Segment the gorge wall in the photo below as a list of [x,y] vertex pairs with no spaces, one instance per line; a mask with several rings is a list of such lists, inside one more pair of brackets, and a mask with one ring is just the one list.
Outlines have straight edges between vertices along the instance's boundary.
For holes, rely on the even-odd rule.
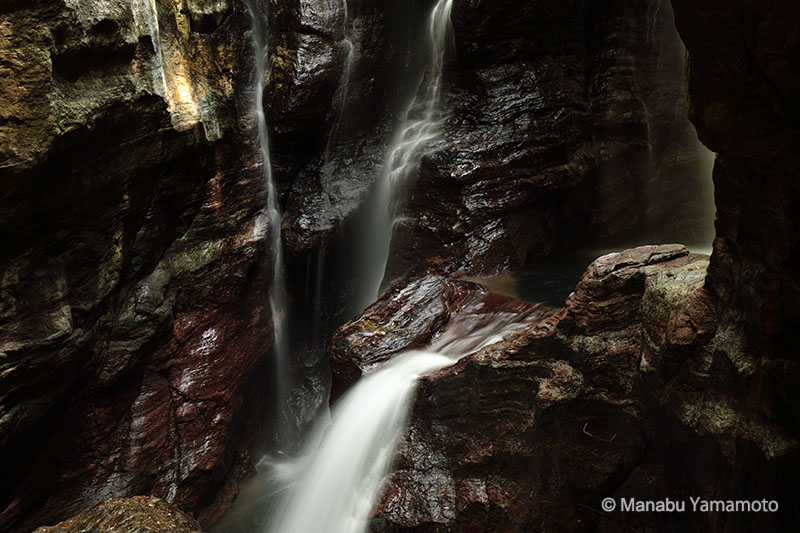
[[[797,325],[800,296],[798,281],[798,185],[800,133],[797,129],[800,112],[796,100],[800,86],[797,73],[788,66],[800,53],[799,30],[788,22],[800,12],[791,1],[758,6],[737,2],[733,11],[728,4],[712,2],[700,7],[681,1],[674,1],[678,27],[689,49],[689,113],[704,143],[720,154],[714,172],[717,211],[716,236],[709,272],[709,287],[715,297],[724,327],[737,334],[746,358],[736,365],[755,382],[765,395],[783,397],[787,415],[796,420],[794,385],[798,377],[795,350],[791,336]],[[734,12],[748,15],[738,18]]]
[[189,2],[181,10],[173,3],[142,1],[0,2],[0,71],[0,227],[0,451],[0,530],[22,530],[61,519],[106,496],[157,494],[193,514],[211,506],[227,485],[250,469],[253,429],[264,418],[259,407],[272,332],[268,307],[263,300],[270,276],[262,231],[254,231],[263,202],[260,161],[253,144],[251,111],[238,98],[248,83],[253,56],[245,33],[249,23],[241,4],[224,2]]
[[[692,167],[700,158],[684,94],[684,49],[673,33],[676,23],[689,52],[688,109],[702,141],[719,154],[714,173],[718,214],[713,256],[709,259],[677,246],[642,248],[595,262],[563,309],[542,325],[424,381],[395,474],[372,524],[377,531],[501,528],[614,531],[653,523],[651,518],[597,512],[602,495],[780,497],[783,512],[764,523],[718,516],[662,519],[656,528],[732,531],[758,526],[780,528],[800,516],[790,473],[797,473],[798,368],[790,336],[800,316],[798,273],[798,76],[798,8],[787,0],[769,3],[667,0],[455,0],[445,79],[449,119],[404,198],[385,277],[400,282],[376,305],[336,334],[330,348],[338,393],[372,363],[429,340],[459,311],[451,306],[465,286],[454,274],[493,274],[594,238],[649,235],[653,220],[685,217],[680,209],[701,193]],[[153,494],[210,525],[229,504],[239,480],[250,473],[270,427],[266,403],[272,324],[267,298],[270,264],[261,167],[251,99],[253,63],[247,11],[241,0],[0,1],[0,340],[0,529],[25,531],[66,518],[106,497]],[[281,203],[294,313],[304,316],[313,278],[321,272],[328,328],[353,314],[347,303],[358,287],[351,250],[402,105],[413,93],[420,66],[420,23],[431,0],[263,0],[270,28],[265,106]],[[677,210],[648,212],[649,198],[672,197]],[[390,334],[358,346],[346,339],[377,328]]]

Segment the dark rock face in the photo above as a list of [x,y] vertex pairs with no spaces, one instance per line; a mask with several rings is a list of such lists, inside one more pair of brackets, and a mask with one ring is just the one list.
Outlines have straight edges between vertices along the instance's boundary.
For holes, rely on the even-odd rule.
[[263,235],[255,230],[264,192],[250,117],[234,118],[251,105],[233,99],[249,82],[251,48],[245,33],[249,24],[242,4],[190,2],[184,11],[168,3],[135,2],[110,0],[102,2],[3,2],[0,8],[2,79],[0,86],[0,226],[0,440],[0,530],[23,530],[58,521],[106,496],[157,495],[191,513],[211,517],[218,494],[229,495],[249,467],[254,435],[243,430],[264,415],[258,409],[272,334],[271,318],[263,296],[270,276]]
[[341,327],[334,335],[328,347],[328,356],[331,362],[334,379],[333,398],[371,369],[383,363],[401,351],[423,347],[431,343],[433,339],[450,321],[453,314],[458,312],[478,295],[484,293],[480,286],[464,282],[452,282],[438,275],[422,276],[406,284],[399,284],[388,291],[386,295],[358,317]]
[[[632,229],[651,235],[667,218],[685,223],[668,242],[693,242],[694,220],[689,221],[690,206],[702,200],[693,168],[701,158],[694,131],[685,114],[683,49],[675,31],[671,10],[665,0],[622,0],[611,2],[455,1],[453,8],[453,45],[449,48],[444,100],[451,113],[439,140],[431,143],[416,180],[409,187],[395,232],[385,280],[389,281],[446,265],[448,272],[494,273],[593,237],[625,234]],[[371,222],[364,215],[364,202],[383,169],[393,127],[414,92],[427,52],[421,47],[424,18],[433,2],[396,0],[392,2],[351,1],[320,10],[316,2],[289,2],[274,14],[273,60],[267,102],[276,174],[282,185],[286,214],[282,230],[295,287],[301,290],[306,279],[297,274],[325,265],[325,291],[345,301],[358,289],[362,226]],[[352,316],[352,310],[324,309],[325,316]],[[666,197],[676,199],[655,209],[653,199]]]
[[[371,529],[378,531],[433,531],[440,527],[461,531],[597,530],[608,531],[654,527],[660,530],[717,530],[782,529],[797,517],[787,472],[796,472],[798,444],[790,429],[764,414],[752,412],[742,394],[746,383],[730,361],[734,355],[718,325],[714,302],[705,285],[708,257],[689,253],[683,246],[644,247],[600,258],[590,266],[563,310],[523,332],[424,379],[395,472],[386,488]],[[774,515],[740,514],[721,517],[700,513],[665,515],[599,512],[600,500],[605,496],[648,499],[687,497],[777,499],[783,512]],[[737,482],[745,474],[751,482]]]
[[[786,67],[800,53],[799,30],[791,21],[800,13],[795,2],[777,2],[761,5],[742,3],[709,2],[700,7],[676,0],[674,4],[678,27],[690,51],[690,115],[703,141],[720,154],[713,174],[718,215],[716,223],[717,234],[708,282],[720,309],[722,324],[741,339],[747,358],[737,363],[743,373],[756,380],[756,368],[763,368],[773,394],[783,396],[798,380],[794,335],[800,319],[800,291],[798,287],[798,229],[800,146],[798,97],[800,89],[797,72]],[[740,20],[737,13],[748,13]]]
[[422,17],[431,2],[419,0],[397,0],[378,2],[361,0],[344,3],[310,2],[290,2],[276,11],[273,24],[278,30],[274,43],[274,56],[267,100],[272,128],[273,153],[278,179],[287,185],[284,241],[291,254],[300,255],[331,242],[343,229],[343,224],[354,217],[381,171],[394,113],[413,84],[417,52]]
[[[637,227],[645,215],[659,224],[668,214],[681,220],[681,213],[645,212],[645,198],[669,194],[696,201],[696,180],[685,171],[700,159],[693,130],[686,117],[683,93],[683,50],[675,34],[671,10],[664,0],[620,0],[600,5],[592,2],[455,2],[453,9],[454,46],[449,49],[446,100],[452,112],[439,141],[431,145],[417,179],[412,185],[395,236],[386,276],[390,280],[412,272],[419,274],[431,263],[448,262],[452,269],[486,274],[585,239],[587,235],[617,235]],[[287,190],[284,241],[292,254],[302,256],[317,247],[336,245],[336,238],[359,224],[358,209],[381,172],[393,121],[414,89],[424,51],[419,49],[421,22],[431,2],[349,2],[348,10],[333,8],[320,15],[312,1],[288,5],[275,14],[274,58],[268,100],[277,174]],[[682,233],[675,240],[690,240]]]
[[[740,347],[729,360],[748,389],[751,400],[747,405],[757,414],[783,427],[797,428],[800,377],[795,337],[800,317],[800,291],[798,281],[800,187],[798,182],[800,138],[798,100],[800,86],[797,72],[786,67],[800,52],[800,31],[794,21],[800,13],[795,2],[774,2],[767,4],[709,2],[699,6],[676,0],[674,4],[677,25],[690,53],[690,115],[703,141],[720,154],[714,172],[715,193],[718,210],[717,233],[709,273],[709,286],[729,345]],[[796,517],[799,513],[795,503],[792,508]],[[747,13],[747,17],[737,18],[737,13]],[[797,475],[786,473],[781,479]]]
[[35,533],[80,533],[88,531],[124,531],[132,533],[160,532],[167,533],[201,533],[199,523],[160,499],[153,497],[138,496],[128,499],[112,498],[106,499],[76,516],[54,526],[38,528]]
[[[544,256],[592,236],[631,234],[640,231],[642,223],[664,224],[665,211],[645,212],[645,207],[669,189],[674,198],[694,198],[699,183],[688,169],[700,158],[690,123],[686,120],[683,90],[683,51],[675,32],[670,7],[666,1],[543,2],[464,1],[453,4],[456,61],[448,77],[451,115],[441,139],[423,161],[419,177],[410,189],[403,220],[396,232],[387,274],[389,280],[434,262],[448,262],[450,271],[486,274],[521,265],[528,257]],[[690,240],[684,231],[669,242]]]

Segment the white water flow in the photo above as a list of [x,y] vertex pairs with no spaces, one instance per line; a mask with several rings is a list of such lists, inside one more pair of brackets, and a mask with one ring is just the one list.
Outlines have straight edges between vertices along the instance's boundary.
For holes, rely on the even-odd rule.
[[304,450],[307,460],[300,468],[299,477],[287,493],[268,531],[276,533],[361,533],[365,531],[389,470],[398,444],[405,430],[418,378],[454,363],[462,357],[502,340],[504,336],[524,328],[541,315],[541,311],[533,310],[526,313],[512,312],[468,314],[453,325],[426,351],[408,351],[397,356],[374,373],[360,380],[334,405],[330,426],[318,426],[309,446]]
[[426,22],[426,35],[428,55],[426,67],[417,85],[417,90],[405,110],[387,154],[382,174],[376,185],[375,196],[372,200],[364,241],[367,248],[364,256],[365,290],[359,303],[359,308],[364,308],[378,297],[389,254],[392,232],[403,187],[416,171],[431,141],[438,138],[447,115],[441,100],[443,81],[445,54],[451,33],[450,18],[453,0],[438,0]]
[[268,127],[263,103],[264,87],[266,79],[268,54],[268,24],[258,6],[258,0],[248,0],[247,6],[253,24],[251,35],[255,61],[254,102],[258,124],[258,139],[263,162],[263,175],[267,198],[266,213],[269,222],[270,240],[270,248],[273,259],[273,276],[269,294],[269,300],[274,329],[274,355],[276,379],[274,384],[277,395],[278,423],[279,433],[285,433],[288,426],[285,422],[286,415],[285,408],[291,385],[290,357],[287,330],[288,300],[284,268],[284,258],[281,235],[282,214],[271,165]]

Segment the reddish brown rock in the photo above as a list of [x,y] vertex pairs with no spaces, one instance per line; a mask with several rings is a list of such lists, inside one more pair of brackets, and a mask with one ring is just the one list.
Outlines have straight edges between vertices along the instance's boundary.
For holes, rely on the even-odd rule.
[[250,470],[255,437],[263,417],[263,387],[272,337],[271,316],[264,296],[270,277],[263,224],[256,224],[265,194],[251,115],[233,111],[250,109],[249,95],[251,47],[246,37],[247,17],[242,3],[222,1],[206,6],[109,0],[102,2],[3,2],[0,11],[0,214],[0,467],[0,530],[27,531],[43,523],[56,523],[105,497],[156,494],[195,516],[220,513],[213,501]]
[[[614,530],[657,526],[672,529],[719,530],[719,524],[707,514],[660,515],[600,512],[603,497],[672,498],[777,498],[787,509],[769,517],[739,514],[725,522],[738,531],[766,524],[779,529],[792,521],[795,512],[782,494],[796,465],[798,442],[789,429],[764,415],[748,410],[742,394],[746,383],[725,358],[732,356],[718,327],[714,303],[705,286],[708,258],[676,245],[643,247],[599,258],[589,268],[563,310],[514,337],[490,347],[422,380],[410,427],[398,457],[397,470],[388,483],[372,525],[374,531],[431,531],[442,527],[457,531]],[[753,484],[734,483],[744,471],[750,474]]]
[[446,331],[456,336],[471,334],[497,320],[499,316],[514,315],[521,324],[528,320],[540,320],[551,313],[551,309],[490,292],[477,283],[463,280],[451,280],[436,274],[429,274],[402,282],[391,288],[374,304],[335,333],[329,345],[327,354],[330,360],[333,374],[333,398],[337,397],[360,377],[377,369],[383,363],[403,351],[423,348],[433,343]]
[[361,376],[403,350],[425,347],[440,333],[451,320],[452,316],[474,299],[485,292],[480,286],[466,282],[452,281],[437,275],[420,277],[392,288],[377,302],[357,317],[340,328],[334,335],[329,344],[328,353],[334,377],[333,398],[337,397]]

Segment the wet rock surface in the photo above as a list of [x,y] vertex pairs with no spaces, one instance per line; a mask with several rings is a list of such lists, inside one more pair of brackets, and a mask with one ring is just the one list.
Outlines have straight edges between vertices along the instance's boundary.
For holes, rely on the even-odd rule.
[[[685,115],[683,88],[683,52],[676,34],[668,1],[620,1],[606,2],[524,2],[456,1],[453,8],[454,46],[447,98],[451,114],[439,141],[433,144],[409,193],[394,238],[386,278],[392,279],[442,260],[454,271],[485,275],[520,266],[529,258],[544,256],[592,237],[625,235],[631,240],[666,223],[667,217],[688,217],[667,211],[646,212],[668,188],[681,204],[695,202],[700,182],[693,167],[700,158],[692,128]],[[695,236],[677,229],[672,242],[687,242]]]
[[[671,9],[666,1],[619,0],[598,6],[591,2],[504,2],[456,1],[453,7],[453,45],[448,47],[445,102],[451,113],[439,140],[432,142],[416,180],[409,188],[387,268],[387,280],[423,271],[433,262],[449,262],[452,271],[488,274],[585,239],[590,226],[592,235],[618,235],[640,226],[644,215],[656,226],[669,217],[680,220],[689,216],[666,211],[645,213],[646,199],[668,193],[685,199],[688,205],[700,200],[693,167],[701,157],[685,109],[682,47],[675,33]],[[406,106],[423,52],[419,49],[420,35],[403,27],[419,28],[431,2],[350,2],[347,11],[335,7],[316,17],[314,3],[302,3],[280,10],[268,107],[274,110],[272,133],[278,179],[284,183],[287,211],[283,239],[292,254],[302,256],[316,247],[336,245],[336,236],[358,234],[357,226],[369,223],[358,209],[381,174],[393,123]],[[688,241],[693,230],[685,229],[675,238]],[[324,100],[327,113],[315,112]],[[313,33],[314,45],[310,44],[304,34]],[[313,110],[314,118],[300,120]]]
[[[797,148],[796,111],[790,103],[797,88],[796,77],[784,68],[783,58],[796,54],[795,28],[784,17],[797,8],[786,3],[754,6],[716,2],[697,4],[675,0],[677,24],[690,52],[690,115],[703,141],[719,154],[714,173],[718,216],[711,262],[673,247],[629,252],[601,259],[592,265],[562,312],[505,353],[485,361],[469,359],[424,381],[397,473],[389,484],[372,527],[378,531],[419,530],[585,530],[730,531],[791,529],[800,516],[793,480],[799,472],[796,423],[796,351],[791,340],[797,317],[796,250]],[[630,514],[602,512],[598,503],[605,496],[645,499],[776,499],[781,511],[774,514]],[[462,390],[483,391],[484,403],[458,393]],[[737,17],[749,9],[746,21]]]
[[382,169],[393,118],[414,86],[408,75],[419,68],[412,56],[419,53],[420,34],[424,29],[421,20],[430,2],[418,0],[369,1],[347,1],[347,6],[337,3],[299,2],[276,11],[275,26],[280,29],[275,39],[275,57],[267,88],[273,89],[267,99],[272,127],[273,151],[278,180],[286,184],[286,217],[284,221],[284,242],[291,253],[299,255],[328,244],[344,231],[343,224],[355,217]]
[[[714,174],[718,215],[711,262],[674,247],[634,251],[601,259],[591,266],[565,308],[546,325],[538,327],[494,358],[467,360],[424,381],[397,473],[389,484],[372,526],[376,531],[495,530],[619,531],[624,529],[670,531],[695,530],[728,531],[791,529],[800,515],[793,481],[800,470],[795,416],[797,371],[791,338],[797,320],[796,248],[797,148],[796,111],[790,103],[798,85],[782,59],[796,54],[795,29],[784,18],[797,7],[773,4],[758,7],[712,1],[701,6],[675,0],[676,23],[690,51],[690,113],[703,141],[719,153]],[[605,513],[598,504],[606,496],[658,500],[687,498],[777,500],[781,511],[774,514],[692,514],[670,515]],[[737,18],[749,8],[747,20]]]
[[131,533],[159,532],[170,533],[201,533],[201,528],[195,520],[171,506],[159,498],[142,496],[138,496],[129,499],[113,498],[105,499],[93,507],[55,526],[37,528],[34,533],[72,533],[114,531],[123,531]]
[[[791,429],[772,416],[747,408],[747,380],[731,362],[737,355],[719,327],[713,299],[706,287],[708,256],[693,254],[679,244],[643,247],[601,257],[589,267],[563,309],[519,334],[492,346],[422,380],[411,423],[398,456],[396,471],[388,482],[371,527],[375,531],[432,531],[442,528],[461,531],[598,530],[656,527],[666,530],[707,530],[787,527],[796,515],[785,472],[797,470],[798,442]],[[667,515],[602,512],[601,498],[686,499],[690,496],[714,499],[777,499],[783,512],[769,516],[740,514],[723,519],[703,513]],[[367,329],[381,327],[373,311]],[[401,350],[393,341],[379,349]],[[751,483],[735,482],[745,474]],[[351,353],[359,361],[358,346]],[[343,329],[357,328],[358,321]]]
[[0,227],[0,450],[0,529],[13,532],[59,521],[104,497],[154,493],[192,514],[215,515],[217,496],[235,492],[236,480],[250,471],[253,432],[243,430],[261,415],[261,396],[271,337],[271,318],[262,298],[271,275],[265,267],[264,224],[256,223],[263,199],[260,165],[245,101],[252,60],[244,8],[239,2],[187,2],[182,10],[170,3],[129,1],[75,2],[3,2],[0,6],[0,71]]
[[395,286],[382,298],[358,317],[342,327],[335,333],[328,347],[328,356],[331,362],[334,379],[333,397],[351,385],[360,377],[401,351],[423,347],[431,343],[450,321],[452,316],[466,304],[486,292],[480,286],[466,282],[452,281],[438,275],[422,276],[408,283]]
[[[0,530],[24,530],[67,517],[105,497],[153,493],[210,523],[237,493],[236,480],[250,472],[263,402],[272,327],[265,296],[269,279],[260,159],[254,144],[247,11],[241,0],[172,3],[116,0],[0,1],[0,372]],[[375,530],[745,530],[789,530],[798,520],[797,476],[798,368],[794,336],[800,315],[798,264],[798,78],[791,59],[798,57],[797,6],[787,0],[768,3],[673,0],[675,21],[689,50],[689,114],[705,143],[719,154],[715,170],[718,233],[710,262],[677,246],[638,249],[596,261],[563,309],[547,320],[424,381],[398,465],[373,523]],[[494,273],[597,234],[619,234],[663,217],[683,218],[678,210],[645,211],[642,197],[698,197],[686,173],[698,156],[684,115],[682,49],[672,44],[672,9],[665,0],[454,1],[454,43],[446,78],[450,120],[422,164],[398,224],[386,278],[414,274],[334,337],[330,350],[338,393],[402,349],[425,345],[489,294],[452,273]],[[293,1],[270,3],[270,64],[264,96],[285,216],[283,232],[294,286],[314,254],[324,259],[361,223],[359,208],[380,172],[396,115],[415,89],[420,23],[431,1]],[[777,498],[783,510],[777,515],[624,516],[597,510],[602,496]],[[351,271],[331,300],[345,301],[358,278]]]
[[361,377],[377,370],[384,363],[402,351],[422,349],[432,344],[446,329],[457,338],[459,331],[469,332],[479,326],[475,321],[501,313],[518,316],[520,323],[530,319],[541,319],[551,312],[548,308],[490,292],[475,282],[448,279],[440,275],[431,273],[396,285],[360,315],[338,329],[329,343],[327,353],[332,368],[333,378],[332,400],[337,397]]

